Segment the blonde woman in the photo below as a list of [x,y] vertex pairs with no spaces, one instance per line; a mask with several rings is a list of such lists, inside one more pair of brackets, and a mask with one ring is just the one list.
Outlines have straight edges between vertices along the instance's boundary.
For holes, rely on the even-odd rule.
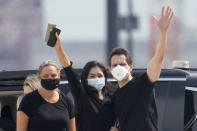
[[17,131],[50,131],[76,131],[75,126],[74,107],[70,99],[58,92],[59,83],[60,79],[60,70],[54,61],[45,61],[40,65],[38,73],[38,79],[41,83],[41,87],[31,93],[25,95],[20,104],[19,107],[17,114]]
[[23,87],[24,91],[24,95],[25,95],[33,91],[38,89],[41,85],[40,86],[40,81],[38,79],[36,74],[30,74],[32,75],[28,75],[25,80],[24,83]]
[[24,95],[19,96],[17,102],[17,109],[19,107],[19,103],[20,104],[23,97],[25,95],[33,91],[38,89],[41,85],[40,86],[40,81],[38,79],[36,74],[30,74],[32,75],[28,75],[25,80],[23,86],[23,91],[24,89],[23,93]]

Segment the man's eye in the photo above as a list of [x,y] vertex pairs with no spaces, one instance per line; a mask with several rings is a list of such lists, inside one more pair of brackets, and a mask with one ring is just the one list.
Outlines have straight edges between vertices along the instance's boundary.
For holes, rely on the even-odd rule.
[[114,64],[113,67],[115,67],[119,64]]

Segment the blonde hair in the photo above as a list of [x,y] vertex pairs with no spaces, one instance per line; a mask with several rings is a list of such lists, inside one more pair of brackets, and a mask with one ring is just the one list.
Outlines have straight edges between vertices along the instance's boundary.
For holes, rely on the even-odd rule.
[[[43,61],[39,67],[38,72],[39,76],[40,75],[44,67],[50,66],[54,66],[59,74],[60,72],[60,68],[59,67],[56,63],[56,62],[49,60],[45,60],[47,61]],[[58,89],[55,90],[59,93],[60,93],[60,90]]]
[[56,69],[58,73],[60,73],[60,69],[57,64],[53,61],[49,60],[44,61],[39,67],[38,72],[39,75],[41,73],[44,67],[50,66],[54,66]]
[[37,75],[35,74],[30,74],[32,75],[28,75],[25,80],[24,82],[24,86],[29,86],[32,90],[36,90],[41,86],[39,80],[37,79]]

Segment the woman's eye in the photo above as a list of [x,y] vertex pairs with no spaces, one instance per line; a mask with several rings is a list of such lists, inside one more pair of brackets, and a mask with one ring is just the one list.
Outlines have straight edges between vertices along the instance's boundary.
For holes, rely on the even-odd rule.
[[47,76],[43,76],[44,79],[49,78]]
[[57,77],[55,76],[57,75],[52,75],[53,78]]
[[98,75],[99,78],[105,77],[102,75]]
[[121,64],[120,65],[120,66],[124,66],[127,65],[123,63]]

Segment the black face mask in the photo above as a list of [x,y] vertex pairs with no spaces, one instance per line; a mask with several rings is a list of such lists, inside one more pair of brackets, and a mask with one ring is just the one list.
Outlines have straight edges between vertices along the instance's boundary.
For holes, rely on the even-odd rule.
[[41,83],[42,87],[48,90],[53,90],[59,87],[59,81],[61,80],[57,79],[41,79]]

